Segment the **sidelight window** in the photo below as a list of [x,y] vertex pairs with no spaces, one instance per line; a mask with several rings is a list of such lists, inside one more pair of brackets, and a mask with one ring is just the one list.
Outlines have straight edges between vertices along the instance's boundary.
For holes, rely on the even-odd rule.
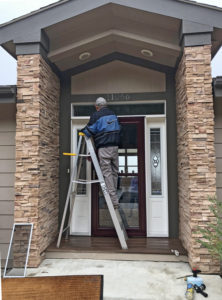
[[161,168],[161,133],[160,128],[151,128],[150,131],[150,156],[151,176],[151,194],[154,195],[162,195],[162,187]]

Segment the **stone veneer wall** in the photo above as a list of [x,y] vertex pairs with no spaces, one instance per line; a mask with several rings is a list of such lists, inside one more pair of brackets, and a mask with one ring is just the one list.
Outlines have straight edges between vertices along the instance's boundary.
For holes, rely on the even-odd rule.
[[17,74],[17,98],[16,133],[16,167],[15,190],[15,201],[14,218],[15,222],[30,222],[34,223],[34,227],[30,252],[29,266],[37,267],[41,261],[41,254],[46,248],[56,237],[58,230],[58,213],[59,191],[59,106],[60,84],[58,77],[54,74],[50,67],[40,55],[37,54],[33,55],[18,55]]
[[197,226],[207,226],[207,222],[215,221],[209,209],[209,205],[208,196],[216,194],[216,177],[215,160],[214,137],[214,119],[212,89],[211,66],[211,45],[194,47],[185,47],[176,75],[176,98],[177,120],[177,139],[178,161],[178,193],[179,197],[180,231],[180,237],[184,246],[187,250],[191,267],[198,267],[204,272],[219,272],[219,264],[217,260],[208,254],[207,249],[201,247],[196,241],[198,235],[195,232]]

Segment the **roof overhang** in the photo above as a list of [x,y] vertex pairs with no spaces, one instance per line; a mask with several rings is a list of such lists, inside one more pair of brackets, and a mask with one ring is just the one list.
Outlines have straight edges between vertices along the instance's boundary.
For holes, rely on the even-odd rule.
[[[211,7],[197,5],[190,1],[170,0],[120,0],[116,1],[98,0],[62,0],[24,16],[7,23],[0,25],[0,44],[14,57],[21,54],[28,54],[41,53],[62,72],[84,64],[86,61],[79,59],[80,55],[85,52],[89,53],[87,61],[91,61],[115,52],[122,53],[171,67],[175,67],[183,46],[190,46],[212,44],[212,56],[216,53],[222,43],[222,11]],[[146,57],[140,52],[145,49],[150,51],[151,55]]]
[[213,84],[214,96],[217,100],[217,98],[222,98],[222,77],[220,76],[213,79]]
[[14,85],[4,85],[0,86],[0,104],[11,103],[15,103],[16,101],[16,86]]

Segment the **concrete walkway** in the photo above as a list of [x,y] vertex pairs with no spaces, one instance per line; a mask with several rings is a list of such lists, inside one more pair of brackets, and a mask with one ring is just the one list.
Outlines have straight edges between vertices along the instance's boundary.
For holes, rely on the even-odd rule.
[[[192,273],[189,266],[187,263],[179,262],[161,262],[139,261],[124,261],[102,260],[76,259],[45,259],[42,263],[39,268],[28,269],[27,276],[84,275],[104,274],[104,300],[179,300],[185,299],[186,282],[182,279],[175,279],[178,277]],[[216,275],[201,275],[207,287],[208,299],[217,300],[222,300],[222,279]],[[203,295],[197,294],[195,296],[195,300],[204,299]]]

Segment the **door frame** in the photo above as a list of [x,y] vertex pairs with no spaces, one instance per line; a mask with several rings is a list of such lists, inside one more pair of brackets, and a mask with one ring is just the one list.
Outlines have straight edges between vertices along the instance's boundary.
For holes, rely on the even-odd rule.
[[[166,121],[166,100],[156,100],[152,101],[138,101],[140,103],[164,103],[165,106],[164,110],[164,114],[158,115],[148,115],[141,116],[126,115],[121,117],[129,118],[144,117],[144,138],[145,146],[144,144],[145,158],[144,164],[145,168],[145,179],[146,177],[145,185],[145,189],[146,201],[145,205],[146,221],[146,227],[145,229],[147,237],[168,237],[169,235],[168,205],[168,189],[167,166],[167,135],[166,130],[167,126]],[[150,186],[149,179],[150,181],[150,176],[149,172],[150,164],[148,141],[149,135],[148,136],[149,125],[150,123],[158,124],[159,121],[163,125],[162,144],[164,148],[161,153],[165,153],[165,158],[163,161],[165,162],[164,171],[164,182],[165,208],[165,226],[166,230],[164,234],[160,234],[152,232],[151,227],[149,221],[150,219],[149,214],[151,205],[150,200]],[[89,105],[89,103],[81,103],[77,102],[75,103],[71,103],[71,133],[73,133],[73,126],[80,125],[78,126],[82,127],[88,122],[89,118],[88,116],[75,116],[73,106],[78,105]],[[92,206],[92,202],[91,187],[90,190],[90,200],[89,198],[90,206],[90,211],[88,217],[90,226],[88,233],[84,233],[72,232],[70,229],[70,234],[81,235],[91,235],[92,230],[91,225]],[[73,151],[73,134],[71,134],[71,151]],[[113,105],[117,102],[113,102],[109,104]],[[120,102],[117,104],[126,104]],[[72,163],[69,167],[72,168]]]

